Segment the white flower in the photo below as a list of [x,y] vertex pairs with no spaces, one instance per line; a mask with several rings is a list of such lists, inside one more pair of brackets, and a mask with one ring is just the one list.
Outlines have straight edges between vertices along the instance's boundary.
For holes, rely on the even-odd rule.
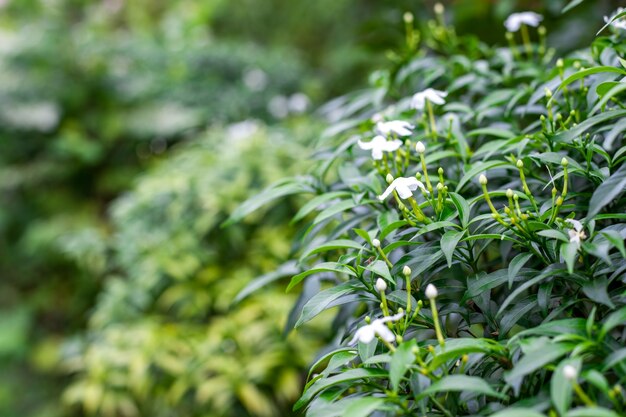
[[383,151],[390,152],[397,151],[403,143],[401,140],[397,139],[389,141],[383,136],[377,135],[369,142],[363,142],[359,140],[358,143],[359,147],[364,150],[372,150],[372,158],[375,160],[381,160],[383,157]]
[[570,242],[580,246],[582,240],[586,239],[586,235],[583,229],[583,225],[579,221],[572,219],[566,219],[566,222],[572,224],[573,228],[568,231],[570,239]]
[[415,109],[420,110],[424,109],[426,100],[438,105],[446,104],[444,99],[448,94],[447,92],[436,90],[431,88],[427,88],[426,90],[417,93],[413,95],[411,102],[411,107]]
[[373,239],[372,242],[372,246],[376,248],[379,248],[381,246],[381,242],[377,239]]
[[421,154],[423,154],[425,151],[425,145],[420,141],[418,141],[415,147],[416,151]]
[[432,284],[428,284],[427,288],[426,286],[425,295],[431,300],[437,298],[438,294],[438,291],[436,287]]
[[573,380],[577,378],[578,374],[578,370],[573,366],[568,364],[563,367],[563,374],[565,378],[569,380]]
[[406,121],[396,120],[385,122],[381,121],[376,124],[376,130],[378,134],[388,136],[392,133],[398,136],[404,137],[405,136],[410,136],[412,132],[410,131],[415,127]]
[[398,177],[389,185],[383,194],[377,197],[382,201],[385,200],[391,193],[394,190],[396,190],[401,199],[407,199],[413,196],[412,191],[416,190],[418,187],[426,192],[426,190],[422,182],[418,181],[415,177]]
[[543,19],[543,16],[537,13],[533,12],[523,12],[519,13],[514,13],[509,16],[504,23],[504,25],[509,32],[517,32],[523,24],[530,26],[537,27]]
[[604,16],[604,20],[606,24],[607,23],[611,22],[611,26],[618,29],[625,30],[626,30],[626,18],[622,17],[612,22],[611,21],[612,18],[616,15],[624,11],[626,9],[622,8],[618,8],[614,14],[610,17]]
[[371,324],[362,327],[357,330],[353,338],[349,344],[351,345],[359,341],[363,343],[368,343],[372,341],[376,335],[377,335],[387,342],[393,342],[396,338],[394,333],[384,324],[391,321],[396,321],[403,317],[405,313],[399,313],[395,315],[374,320]]
[[376,290],[380,293],[381,293],[385,292],[387,288],[387,284],[386,283],[382,278],[378,278],[375,285]]

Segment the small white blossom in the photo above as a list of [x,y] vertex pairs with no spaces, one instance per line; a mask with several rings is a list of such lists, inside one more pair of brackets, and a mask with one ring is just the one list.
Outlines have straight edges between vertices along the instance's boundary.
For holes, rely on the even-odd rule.
[[388,136],[393,133],[394,134],[402,137],[406,136],[410,136],[412,132],[411,131],[415,127],[406,121],[396,120],[385,122],[381,121],[376,124],[376,129],[377,133],[381,135]]
[[385,292],[387,288],[387,284],[386,283],[382,278],[378,278],[375,285],[376,290],[380,293],[381,293]]
[[303,93],[295,93],[289,97],[288,102],[288,106],[289,110],[293,113],[300,114],[304,113],[309,107],[311,103],[307,95]]
[[402,199],[407,199],[413,196],[412,191],[416,190],[418,187],[425,192],[427,192],[422,182],[418,181],[415,177],[399,177],[394,180],[387,188],[383,194],[378,197],[382,202],[384,200],[395,190]]
[[614,28],[622,30],[626,30],[626,18],[622,17],[612,22],[611,21],[612,18],[618,14],[624,11],[626,9],[622,8],[618,8],[615,13],[613,13],[611,17],[604,16],[604,19],[605,23],[611,22],[611,24]]
[[373,247],[378,248],[381,246],[381,242],[377,239],[373,239],[372,242]]
[[566,219],[566,222],[570,223],[574,227],[568,231],[570,240],[570,242],[575,244],[579,247],[581,245],[581,241],[587,237],[583,229],[583,226],[581,222],[573,219]]
[[565,378],[569,380],[573,380],[577,378],[578,374],[578,373],[577,369],[573,366],[568,364],[564,366],[563,370],[563,374]]
[[267,75],[263,70],[256,68],[246,71],[243,75],[243,81],[246,86],[252,91],[261,91],[265,89],[269,83],[269,79]]
[[504,25],[509,32],[516,32],[520,29],[523,24],[530,26],[537,27],[543,19],[543,16],[537,13],[533,12],[522,12],[520,13],[514,13],[509,16],[504,23]]
[[397,139],[389,141],[383,136],[377,135],[369,142],[363,142],[359,140],[358,143],[359,147],[364,150],[372,150],[372,158],[375,160],[381,160],[383,157],[383,151],[392,152],[397,150],[401,147],[403,143],[401,140]]
[[428,284],[428,285],[426,288],[425,293],[426,297],[430,299],[431,300],[437,298],[438,294],[438,291],[436,287],[432,284]]
[[438,105],[445,104],[445,97],[449,94],[443,91],[437,90],[431,88],[427,88],[426,90],[417,93],[413,95],[411,102],[411,108],[415,109],[420,110],[424,109],[426,100]]
[[393,342],[396,338],[394,334],[385,324],[385,323],[398,320],[404,316],[404,313],[399,313],[395,315],[374,320],[371,324],[362,327],[358,329],[349,344],[351,345],[359,341],[363,343],[370,343],[374,338],[377,335],[387,342]]

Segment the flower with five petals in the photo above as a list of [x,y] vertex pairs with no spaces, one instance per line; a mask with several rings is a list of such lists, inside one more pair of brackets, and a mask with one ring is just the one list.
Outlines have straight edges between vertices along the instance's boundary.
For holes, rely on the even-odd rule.
[[392,152],[398,150],[402,146],[403,142],[397,139],[391,141],[387,141],[387,139],[381,135],[377,135],[369,142],[363,142],[359,140],[358,143],[359,147],[364,150],[372,150],[372,158],[375,160],[381,160],[383,157],[383,151]]
[[378,197],[381,201],[386,199],[394,190],[398,193],[399,197],[403,199],[407,199],[413,196],[412,191],[415,191],[418,187],[426,193],[426,189],[423,183],[419,181],[414,177],[398,177],[392,181],[383,194]]

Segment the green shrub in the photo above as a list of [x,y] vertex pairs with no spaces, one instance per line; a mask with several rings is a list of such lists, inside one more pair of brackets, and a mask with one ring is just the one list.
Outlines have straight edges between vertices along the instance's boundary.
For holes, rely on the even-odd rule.
[[258,122],[250,121],[211,131],[203,140],[181,147],[157,168],[140,177],[136,187],[112,204],[113,239],[111,249],[115,257],[105,266],[110,276],[91,317],[88,333],[65,348],[64,367],[75,376],[64,397],[67,403],[80,406],[87,415],[126,416],[210,415],[215,416],[266,416],[287,415],[302,386],[300,373],[315,351],[322,333],[311,328],[296,338],[285,339],[283,333],[288,311],[296,299],[279,288],[267,286],[249,297],[239,296],[236,310],[230,308],[235,297],[254,276],[267,272],[266,279],[278,279],[294,272],[293,266],[271,273],[288,254],[291,233],[281,220],[294,213],[293,206],[286,204],[245,225],[224,231],[219,227],[229,213],[250,191],[262,187],[302,162],[302,141],[316,131],[314,125],[295,126],[291,131],[266,128]]
[[[626,286],[625,213],[626,165],[624,79],[626,71],[624,32],[616,23],[599,35],[589,48],[558,59],[545,43],[545,27],[511,26],[509,47],[489,47],[473,37],[458,37],[441,15],[419,39],[411,29],[407,34],[407,52],[393,70],[375,74],[372,88],[332,101],[325,109],[335,122],[320,141],[317,166],[309,177],[285,180],[244,204],[231,219],[232,223],[272,195],[308,193],[315,195],[295,217],[305,224],[295,246],[301,271],[291,279],[289,290],[305,281],[301,302],[294,309],[296,329],[329,308],[339,308],[333,328],[338,338],[311,367],[311,376],[295,408],[311,416],[415,415],[442,416],[484,415],[505,416],[624,416],[626,369]],[[323,283],[323,292],[312,290],[311,282]],[[536,17],[526,16],[531,26],[537,26]]]

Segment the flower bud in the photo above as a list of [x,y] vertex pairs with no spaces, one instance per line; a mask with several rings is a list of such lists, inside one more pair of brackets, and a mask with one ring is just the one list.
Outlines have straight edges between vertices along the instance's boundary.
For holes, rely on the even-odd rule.
[[371,322],[371,318],[370,316],[366,316],[364,320],[365,320],[366,324],[370,324]]
[[393,182],[394,180],[394,178],[389,172],[386,176],[386,182],[389,183]]
[[436,287],[432,284],[428,284],[428,285],[426,288],[425,293],[426,297],[430,299],[431,300],[435,299],[438,295],[438,291]]
[[513,193],[512,189],[508,188],[510,189],[507,189],[506,194],[507,198],[513,198],[514,193]]
[[416,144],[415,148],[418,153],[423,154],[425,151],[425,145],[420,141],[419,140]]
[[439,167],[438,169],[438,173],[439,175],[443,175],[444,173],[444,171],[442,167]]
[[559,58],[556,62],[556,66],[559,68],[563,68],[564,66],[564,62],[562,58]]
[[387,284],[382,278],[378,278],[375,285],[376,290],[380,293],[384,293],[385,292],[387,288]]
[[518,169],[522,169],[524,166],[523,162],[522,160],[518,160],[516,164],[516,165]]
[[550,89],[546,87],[545,89],[544,87],[544,91],[546,98],[551,98],[553,94],[551,90]]
[[441,191],[443,190],[444,186],[441,182],[439,182],[436,187],[438,191],[442,192]]
[[561,161],[561,165],[564,167],[568,166],[569,162],[568,162],[567,158],[563,157]]
[[372,242],[373,247],[376,248],[380,248],[381,244],[381,242],[377,239],[373,239]]
[[403,341],[403,337],[400,335],[396,335],[396,342],[397,344],[401,344]]
[[444,8],[443,4],[438,2],[434,6],[434,12],[437,14],[443,14],[445,9]]
[[539,35],[544,36],[546,35],[547,31],[545,26],[542,25],[538,27],[538,31]]
[[488,182],[487,177],[483,174],[481,174],[479,178],[479,183],[482,185],[486,185]]
[[405,265],[402,271],[405,276],[410,276],[412,271],[410,267]]
[[412,13],[408,11],[403,14],[403,19],[405,22],[406,23],[411,23],[414,21],[414,17]]
[[422,174],[418,172],[415,174],[416,179],[421,180],[422,176]]
[[578,373],[577,369],[573,366],[568,364],[564,366],[563,370],[563,374],[566,379],[570,380],[574,380],[578,377]]
[[413,346],[411,350],[414,355],[414,356],[418,356],[419,354],[419,347],[417,346]]
[[512,41],[514,36],[513,37],[513,33],[507,31],[505,34],[505,36],[508,41]]

